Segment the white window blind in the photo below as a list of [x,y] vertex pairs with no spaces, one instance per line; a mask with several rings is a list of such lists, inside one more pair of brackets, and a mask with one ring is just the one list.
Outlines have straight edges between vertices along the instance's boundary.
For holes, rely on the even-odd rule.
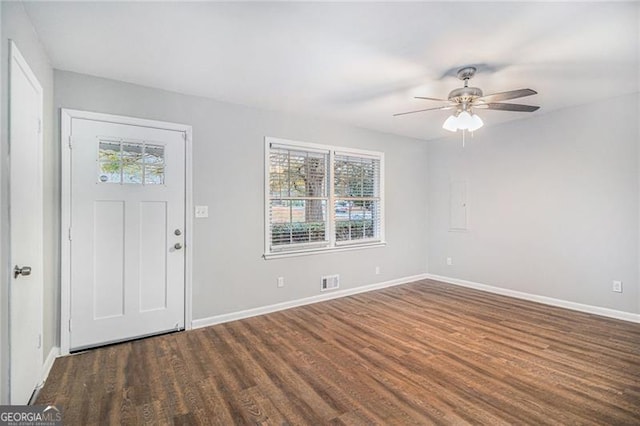
[[327,236],[328,174],[329,151],[323,152],[306,151],[298,149],[274,146],[270,148],[269,173],[269,211],[271,243],[271,250],[287,249],[293,247],[316,246],[325,246],[329,244]]
[[335,194],[334,199],[335,235],[337,244],[364,240],[377,239],[380,234],[381,219],[380,210],[380,159],[358,156],[351,154],[344,154],[336,153],[334,161],[334,182]]
[[328,146],[266,138],[266,213],[265,254],[302,252],[335,249],[341,246],[352,246],[381,243],[383,239],[383,154],[367,151],[345,150]]

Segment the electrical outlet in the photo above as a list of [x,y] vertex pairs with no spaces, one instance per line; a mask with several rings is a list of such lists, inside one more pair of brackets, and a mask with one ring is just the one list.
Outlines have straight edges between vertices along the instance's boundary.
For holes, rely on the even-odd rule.
[[381,273],[380,268],[381,267],[377,266],[375,268],[375,274],[378,275]]
[[622,281],[616,281],[614,280],[612,284],[612,291],[622,293]]
[[284,287],[284,277],[278,277],[277,280],[277,287],[280,288]]
[[446,260],[446,264],[450,266],[453,264],[452,259],[451,257],[447,257]]

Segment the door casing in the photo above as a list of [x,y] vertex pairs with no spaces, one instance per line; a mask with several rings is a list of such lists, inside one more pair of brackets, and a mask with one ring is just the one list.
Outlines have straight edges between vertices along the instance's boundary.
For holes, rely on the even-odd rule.
[[62,355],[69,354],[70,346],[71,290],[71,243],[70,239],[71,217],[71,173],[72,125],[73,119],[85,119],[104,122],[147,127],[184,132],[186,136],[185,145],[185,288],[185,306],[184,310],[185,318],[185,330],[192,329],[192,293],[193,235],[192,158],[192,127],[188,125],[102,113],[82,111],[62,108],[61,113],[61,248],[61,319],[60,327],[61,344],[60,351]]

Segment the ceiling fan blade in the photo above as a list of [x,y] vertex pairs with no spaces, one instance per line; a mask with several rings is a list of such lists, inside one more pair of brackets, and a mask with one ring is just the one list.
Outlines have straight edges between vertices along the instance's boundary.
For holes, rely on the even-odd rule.
[[533,95],[538,93],[536,91],[526,88],[528,89],[522,89],[509,91],[486,95],[477,99],[478,101],[489,102],[493,102],[506,100],[524,97]]
[[442,106],[444,107],[439,107],[423,109],[419,110],[412,111],[399,113],[393,114],[393,116],[397,116],[421,112],[435,110],[446,110],[454,108],[454,106]]
[[433,98],[429,97],[415,96],[414,98],[416,99],[431,100],[435,101],[448,102],[448,100],[446,99]]
[[502,103],[486,103],[486,109],[493,110],[511,111],[520,112],[533,112],[539,109],[541,107],[537,106],[520,104]]

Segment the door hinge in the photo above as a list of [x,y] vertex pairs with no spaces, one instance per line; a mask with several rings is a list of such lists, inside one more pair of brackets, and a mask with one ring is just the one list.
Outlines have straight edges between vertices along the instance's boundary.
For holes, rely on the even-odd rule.
[[71,241],[72,241],[72,234],[71,227],[69,227],[68,230],[68,240]]
[[70,333],[72,330],[72,321],[70,317],[68,324],[68,327]]
[[68,143],[69,149],[72,149],[73,142],[72,141],[72,136],[69,136],[68,139]]
[[183,132],[183,138],[186,143],[187,140],[187,136],[186,132]]
[[42,132],[42,119],[38,118],[38,134],[41,134]]
[[37,347],[39,350],[42,346],[42,334],[39,334],[38,337]]

